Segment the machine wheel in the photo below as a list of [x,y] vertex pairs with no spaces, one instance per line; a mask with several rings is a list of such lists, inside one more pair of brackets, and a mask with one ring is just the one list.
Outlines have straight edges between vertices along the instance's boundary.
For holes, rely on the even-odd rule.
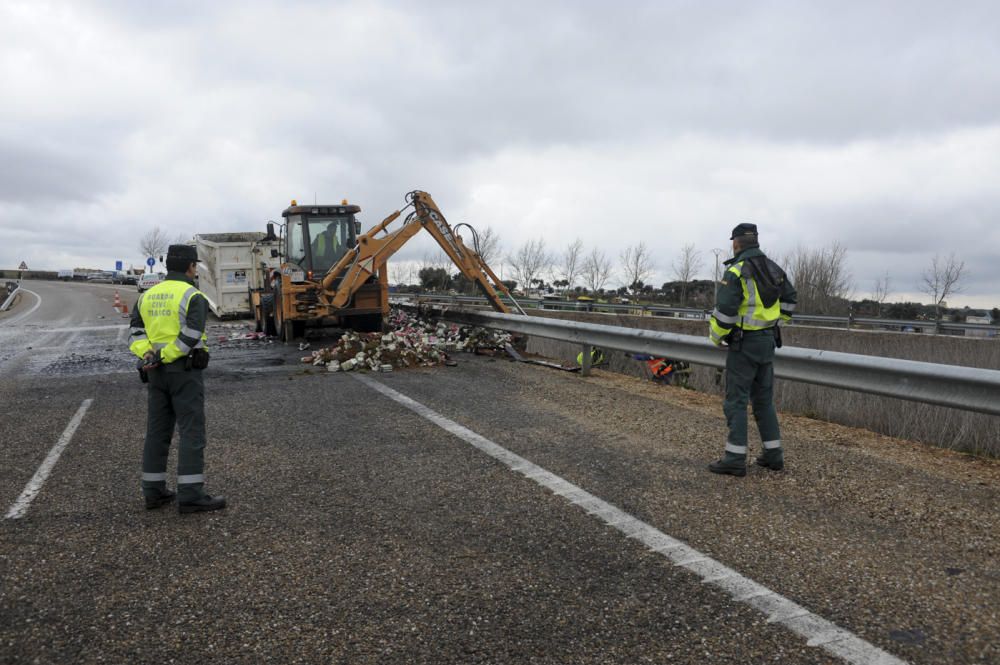
[[275,293],[274,298],[274,305],[275,313],[273,318],[275,327],[281,341],[287,343],[291,342],[297,337],[303,337],[305,330],[305,322],[300,320],[283,320],[281,314],[283,312],[280,293]]
[[248,286],[248,302],[250,305],[255,321],[255,332],[259,333],[263,331],[264,327],[264,322],[266,318],[266,314],[264,300],[264,294],[261,295],[259,307],[259,311],[253,304],[253,291]]
[[274,305],[275,301],[275,295],[271,293],[261,295],[261,317],[262,321],[257,321],[257,332],[264,332],[269,336],[277,336],[277,328],[275,324],[275,309]]
[[275,326],[275,331],[281,342],[287,342],[291,340],[291,322],[283,319],[282,313],[283,311],[280,292],[273,293],[273,314],[272,318]]
[[282,323],[280,330],[281,334],[280,337],[281,341],[288,343],[294,341],[294,339],[304,337],[305,329],[305,321],[287,320]]

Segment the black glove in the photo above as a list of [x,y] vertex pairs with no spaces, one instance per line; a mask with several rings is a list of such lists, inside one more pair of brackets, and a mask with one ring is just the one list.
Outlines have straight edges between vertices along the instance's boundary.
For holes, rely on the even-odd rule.
[[146,371],[159,367],[162,363],[160,352],[159,350],[155,350],[146,353],[142,359],[141,358],[138,365],[141,370]]

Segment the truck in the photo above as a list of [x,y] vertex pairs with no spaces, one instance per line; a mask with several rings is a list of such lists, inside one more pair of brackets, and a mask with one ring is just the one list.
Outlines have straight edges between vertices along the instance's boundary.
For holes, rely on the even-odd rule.
[[251,294],[261,291],[270,272],[279,266],[279,258],[271,252],[279,247],[278,237],[261,232],[233,232],[223,233],[197,234],[194,239],[200,262],[198,269],[198,286],[205,296],[213,313],[221,319],[252,316]]
[[[307,327],[332,326],[370,333],[381,330],[389,310],[387,260],[421,229],[426,230],[467,278],[477,286],[495,310],[506,313],[511,311],[503,296],[520,312],[524,313],[506,287],[483,260],[478,251],[478,235],[473,227],[464,223],[452,228],[430,195],[415,189],[405,196],[406,205],[363,234],[356,216],[361,208],[344,200],[338,205],[299,205],[295,200],[284,210],[276,247],[270,247],[271,257],[280,260],[280,266],[261,270],[262,286],[250,288],[250,304],[259,330],[275,333],[285,342],[304,335]],[[467,247],[455,230],[463,226],[469,227],[474,247]],[[389,226],[411,208],[402,225],[390,231]],[[269,222],[267,236],[274,236],[274,222]]]

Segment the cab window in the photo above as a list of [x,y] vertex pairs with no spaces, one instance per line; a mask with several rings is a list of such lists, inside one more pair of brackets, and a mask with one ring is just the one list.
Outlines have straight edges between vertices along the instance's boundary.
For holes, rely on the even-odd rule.
[[312,260],[312,270],[316,273],[321,274],[327,271],[343,256],[347,249],[350,236],[350,229],[353,222],[351,215],[342,216],[313,217],[308,220],[309,241]]
[[286,231],[288,240],[288,255],[287,260],[298,265],[305,265],[306,254],[301,215],[288,216]]

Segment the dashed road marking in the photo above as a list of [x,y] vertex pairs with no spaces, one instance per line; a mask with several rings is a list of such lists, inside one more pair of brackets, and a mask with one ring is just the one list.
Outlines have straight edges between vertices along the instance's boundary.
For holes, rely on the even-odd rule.
[[717,561],[537,465],[434,411],[428,407],[368,376],[351,374],[358,380],[530,479],[573,503],[630,538],[641,542],[653,551],[661,554],[674,564],[700,576],[703,582],[725,591],[735,600],[749,605],[768,617],[768,622],[780,624],[807,640],[807,646],[820,648],[854,665],[907,665],[904,661],[746,577]]
[[19,519],[25,515],[32,501],[36,497],[63,451],[71,440],[93,400],[85,399],[65,429],[57,442],[53,447],[25,488],[6,514],[4,519]]

